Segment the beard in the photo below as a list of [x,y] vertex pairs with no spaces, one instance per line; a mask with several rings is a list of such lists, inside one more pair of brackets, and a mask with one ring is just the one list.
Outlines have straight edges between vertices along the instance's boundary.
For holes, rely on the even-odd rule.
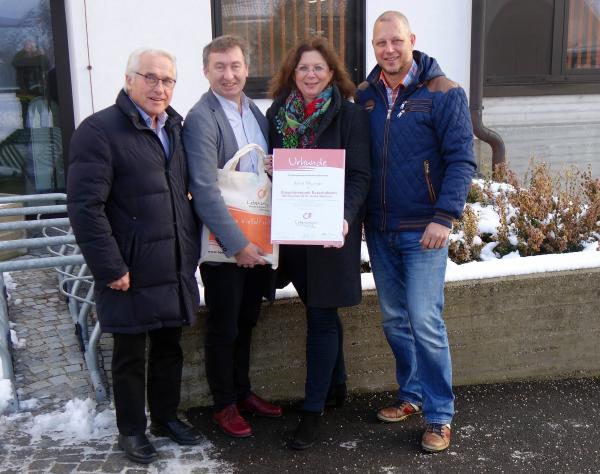
[[401,64],[398,66],[394,67],[390,67],[385,65],[381,66],[382,70],[387,74],[392,76],[395,75],[402,75],[407,73],[412,65],[412,60],[408,63]]

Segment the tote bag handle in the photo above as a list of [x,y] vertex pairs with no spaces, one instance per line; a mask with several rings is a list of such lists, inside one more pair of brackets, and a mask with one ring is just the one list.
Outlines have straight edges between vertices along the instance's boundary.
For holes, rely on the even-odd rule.
[[231,159],[227,161],[223,167],[223,170],[228,171],[235,171],[240,159],[244,156],[252,151],[257,152],[258,156],[257,164],[258,174],[260,175],[266,173],[264,167],[264,159],[266,155],[264,151],[261,146],[257,144],[252,143],[246,145],[239,149]]

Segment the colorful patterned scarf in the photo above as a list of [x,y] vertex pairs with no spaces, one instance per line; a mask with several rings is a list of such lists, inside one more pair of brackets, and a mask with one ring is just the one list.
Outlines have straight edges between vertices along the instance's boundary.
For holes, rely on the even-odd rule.
[[316,132],[321,119],[331,103],[332,91],[332,86],[328,86],[311,102],[307,105],[304,104],[304,100],[299,91],[295,88],[291,91],[284,104],[279,110],[275,119],[277,132],[282,136],[282,144],[283,148],[309,148],[314,142],[316,138]]

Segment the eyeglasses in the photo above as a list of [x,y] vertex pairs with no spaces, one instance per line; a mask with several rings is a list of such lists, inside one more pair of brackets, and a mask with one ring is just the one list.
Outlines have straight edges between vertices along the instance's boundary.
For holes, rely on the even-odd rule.
[[143,77],[147,85],[151,87],[156,87],[160,81],[164,88],[170,90],[174,88],[176,80],[170,78],[166,78],[162,79],[159,78],[153,74],[142,74],[136,71],[135,75],[136,74]]
[[312,67],[306,66],[307,65],[302,65],[295,68],[295,71],[299,74],[304,76],[305,75],[312,71],[315,75],[322,75],[328,72],[329,70],[330,69],[326,66],[322,65],[316,65]]

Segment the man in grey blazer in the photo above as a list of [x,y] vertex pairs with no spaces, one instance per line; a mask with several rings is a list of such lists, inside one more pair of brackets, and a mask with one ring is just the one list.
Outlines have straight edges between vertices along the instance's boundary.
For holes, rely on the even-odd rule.
[[[248,373],[251,335],[260,313],[262,297],[268,281],[270,268],[263,257],[264,251],[246,238],[228,211],[217,185],[217,171],[243,146],[249,143],[258,143],[267,152],[268,128],[267,120],[256,106],[243,92],[248,73],[247,47],[241,38],[229,34],[215,39],[204,48],[203,57],[204,73],[211,87],[192,108],[185,119],[183,133],[190,177],[189,185],[195,212],[216,236],[227,256],[234,256],[237,263],[203,263],[200,267],[209,314],[206,325],[205,358],[207,380],[213,397],[215,408],[213,419],[225,434],[236,437],[246,437],[252,434],[251,427],[240,412],[250,412],[258,415],[272,417],[281,416],[281,408],[267,402],[252,392]],[[256,171],[259,155],[249,153],[240,160],[239,171]]]

